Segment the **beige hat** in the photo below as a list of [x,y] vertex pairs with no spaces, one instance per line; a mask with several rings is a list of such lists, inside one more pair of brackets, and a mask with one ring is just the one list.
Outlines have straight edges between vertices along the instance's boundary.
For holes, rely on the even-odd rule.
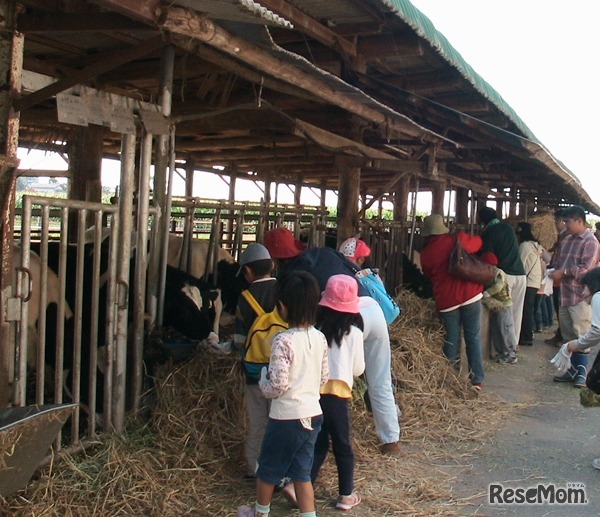
[[425,217],[423,227],[421,234],[422,236],[426,237],[434,235],[440,235],[449,233],[449,229],[444,225],[443,218],[440,214],[432,214],[429,216]]

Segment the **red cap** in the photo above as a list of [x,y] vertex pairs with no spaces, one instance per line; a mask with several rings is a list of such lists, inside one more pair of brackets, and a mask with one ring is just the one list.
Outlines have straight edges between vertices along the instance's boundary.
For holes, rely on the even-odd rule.
[[277,259],[284,259],[293,258],[299,255],[305,248],[301,242],[295,239],[293,233],[286,228],[276,228],[266,232],[264,236],[263,243],[269,252],[272,258]]

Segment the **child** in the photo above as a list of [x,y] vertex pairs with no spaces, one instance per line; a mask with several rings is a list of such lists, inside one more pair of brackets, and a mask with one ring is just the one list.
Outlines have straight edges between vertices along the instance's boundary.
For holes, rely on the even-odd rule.
[[357,280],[344,274],[330,277],[321,298],[317,315],[317,326],[326,336],[329,349],[328,355],[330,378],[326,385],[322,387],[320,403],[323,411],[323,424],[315,445],[315,456],[311,474],[313,485],[327,455],[330,436],[338,473],[338,486],[339,496],[335,507],[340,510],[349,510],[360,503],[361,499],[354,491],[354,455],[350,438],[350,422],[349,403],[352,397],[353,378],[363,374],[365,367],[363,344],[363,322],[360,312]]
[[238,508],[238,517],[267,517],[270,511],[270,504],[275,486],[284,478],[289,477],[293,482],[301,517],[316,517],[313,489],[310,476],[314,455],[314,445],[322,424],[323,418],[319,400],[319,388],[328,381],[327,342],[324,335],[314,327],[320,294],[316,279],[310,273],[294,271],[280,277],[276,288],[278,309],[289,325],[289,329],[281,332],[273,338],[269,367],[263,368],[259,385],[264,396],[272,400],[267,428],[264,437],[258,463],[257,478],[257,498],[255,509],[245,505]]
[[514,325],[512,315],[512,302],[509,285],[505,273],[500,269],[496,269],[497,274],[496,279],[484,292],[484,296],[482,300],[483,305],[490,311],[490,334],[495,348],[499,353],[497,361],[501,364],[516,364],[518,360],[517,357],[517,344],[514,332]]
[[[250,285],[248,290],[260,305],[265,312],[273,311],[276,302],[275,297],[276,279],[272,277],[273,262],[267,249],[262,244],[252,243],[240,254],[240,272]],[[270,405],[270,401],[263,396],[258,385],[258,380],[245,371],[245,401],[248,417],[248,426],[244,452],[246,463],[246,475],[250,477],[256,477],[257,462],[265,430],[267,426]],[[234,341],[234,347],[239,351],[244,349],[248,333],[257,315],[243,295],[239,297],[236,311]]]

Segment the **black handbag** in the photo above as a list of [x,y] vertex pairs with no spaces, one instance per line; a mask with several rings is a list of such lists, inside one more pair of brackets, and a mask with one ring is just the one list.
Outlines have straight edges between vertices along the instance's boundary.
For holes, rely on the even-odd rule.
[[482,261],[475,255],[468,252],[464,247],[457,236],[454,234],[454,244],[449,257],[449,263],[448,270],[449,274],[456,276],[465,280],[481,284],[487,286],[493,283],[496,277],[496,268],[493,266]]

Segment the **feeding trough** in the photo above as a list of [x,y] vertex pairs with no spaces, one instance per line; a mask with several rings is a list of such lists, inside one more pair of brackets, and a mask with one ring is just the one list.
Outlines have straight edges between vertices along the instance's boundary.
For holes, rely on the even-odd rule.
[[62,404],[60,405],[49,405],[20,407],[0,409],[0,495],[5,497],[26,486],[36,469],[44,458],[57,435],[64,424],[71,414],[76,404]]

